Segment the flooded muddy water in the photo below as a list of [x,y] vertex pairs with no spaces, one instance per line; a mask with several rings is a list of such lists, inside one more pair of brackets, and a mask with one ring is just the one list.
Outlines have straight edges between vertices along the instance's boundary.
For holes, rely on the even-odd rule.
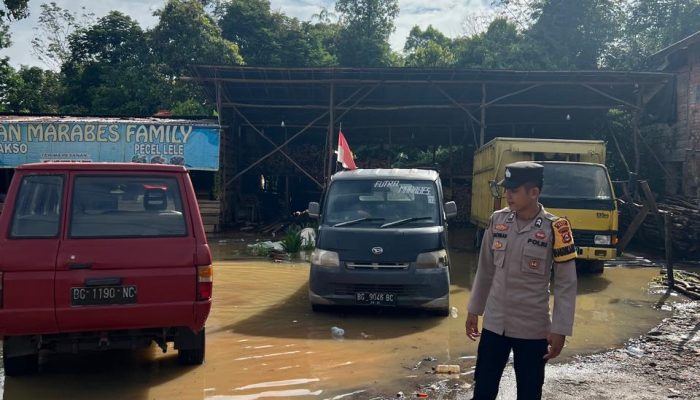
[[[290,398],[341,399],[355,395],[361,398],[364,390],[392,393],[398,382],[426,374],[414,366],[428,357],[430,364],[473,364],[477,345],[464,336],[465,308],[475,271],[476,255],[466,247],[453,246],[451,272],[451,304],[454,308],[452,317],[442,318],[411,310],[340,309],[322,313],[312,313],[307,298],[308,263],[304,262],[276,263],[265,260],[222,260],[238,254],[242,244],[221,243],[212,245],[218,260],[215,265],[214,305],[207,326],[207,356],[204,366],[184,368],[177,365],[175,351],[163,354],[156,346],[143,351],[72,355],[49,355],[42,366],[42,372],[36,376],[5,379],[4,384],[4,399],[68,398],[77,399],[216,399],[237,400],[267,398]],[[620,345],[629,338],[642,334],[659,322],[668,312],[653,308],[663,294],[650,289],[650,281],[659,273],[657,268],[606,268],[604,275],[580,275],[574,333],[561,357],[597,351]],[[334,336],[331,332],[332,327],[343,328],[344,336]],[[456,243],[463,243],[461,236],[450,237]]]

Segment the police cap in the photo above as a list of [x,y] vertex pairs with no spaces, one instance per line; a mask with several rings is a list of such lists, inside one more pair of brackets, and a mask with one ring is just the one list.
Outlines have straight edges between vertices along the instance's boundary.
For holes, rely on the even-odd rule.
[[543,179],[543,166],[537,163],[526,161],[520,161],[522,162],[517,162],[506,165],[505,172],[505,178],[497,184],[510,189],[516,188],[528,182],[533,182],[541,186]]

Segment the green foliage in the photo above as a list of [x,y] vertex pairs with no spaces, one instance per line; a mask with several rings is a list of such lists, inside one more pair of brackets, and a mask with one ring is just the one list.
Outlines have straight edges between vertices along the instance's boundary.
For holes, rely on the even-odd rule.
[[390,35],[394,30],[394,20],[399,12],[398,0],[337,0],[335,8],[340,15],[341,30],[339,35],[338,58],[340,65],[352,67],[375,67],[391,65],[397,59],[392,54],[388,41]]
[[419,26],[414,26],[410,32],[404,47],[405,61],[405,65],[409,67],[449,67],[454,65],[456,61],[456,57],[453,48],[453,41],[429,24],[425,31],[421,30]]
[[32,40],[32,52],[45,64],[54,70],[58,70],[65,63],[69,60],[71,53],[69,45],[69,37],[77,30],[84,29],[88,26],[94,23],[94,14],[86,11],[85,7],[82,7],[82,15],[76,13],[60,7],[54,2],[41,4],[41,11],[38,18],[38,26],[34,28],[35,36]]
[[192,0],[169,0],[162,10],[157,11],[155,15],[159,17],[159,22],[149,34],[150,38],[152,51],[161,65],[164,73],[169,76],[179,76],[185,73],[187,64],[242,64],[243,60],[239,53],[238,45],[223,38],[221,30],[214,20],[206,14],[200,1]]
[[298,253],[302,248],[302,239],[300,234],[300,230],[298,226],[292,225],[287,229],[285,234],[281,240],[281,243],[286,252],[291,254]]
[[9,84],[2,111],[20,113],[58,113],[58,98],[60,91],[60,79],[59,75],[51,71],[46,71],[36,67],[30,67],[22,66],[19,71],[11,71]]
[[253,66],[284,66],[288,67],[319,66],[330,66],[336,63],[335,57],[331,52],[338,27],[329,21],[326,13],[321,14],[319,23],[303,22],[278,12],[271,12],[269,0],[241,0],[220,4],[215,11],[224,37],[238,44],[247,64]]
[[65,89],[63,94],[61,111],[72,113],[123,115],[150,115],[156,110],[164,97],[162,86],[162,79],[152,61],[148,45],[143,31],[136,21],[121,13],[113,11],[88,28],[81,29],[72,34],[69,39],[71,54],[70,59],[62,67]]

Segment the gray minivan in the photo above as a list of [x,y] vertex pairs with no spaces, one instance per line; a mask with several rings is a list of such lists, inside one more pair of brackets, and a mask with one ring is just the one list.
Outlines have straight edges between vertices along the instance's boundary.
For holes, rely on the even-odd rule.
[[321,204],[313,202],[309,204],[309,216],[320,219],[316,247],[312,256],[309,283],[309,297],[313,310],[317,311],[325,306],[340,305],[356,305],[422,308],[443,316],[449,315],[449,263],[446,219],[457,214],[455,202],[442,203],[443,195],[439,175],[436,171],[416,169],[358,169],[334,174]]

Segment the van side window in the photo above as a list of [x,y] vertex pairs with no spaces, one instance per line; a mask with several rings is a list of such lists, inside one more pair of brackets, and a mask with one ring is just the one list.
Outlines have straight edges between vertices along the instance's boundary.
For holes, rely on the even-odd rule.
[[58,236],[63,192],[63,176],[32,175],[23,177],[15,204],[10,237],[17,238],[50,238]]
[[175,178],[133,176],[80,176],[75,179],[70,215],[70,237],[75,238],[161,237],[186,235],[187,231],[180,188]]

